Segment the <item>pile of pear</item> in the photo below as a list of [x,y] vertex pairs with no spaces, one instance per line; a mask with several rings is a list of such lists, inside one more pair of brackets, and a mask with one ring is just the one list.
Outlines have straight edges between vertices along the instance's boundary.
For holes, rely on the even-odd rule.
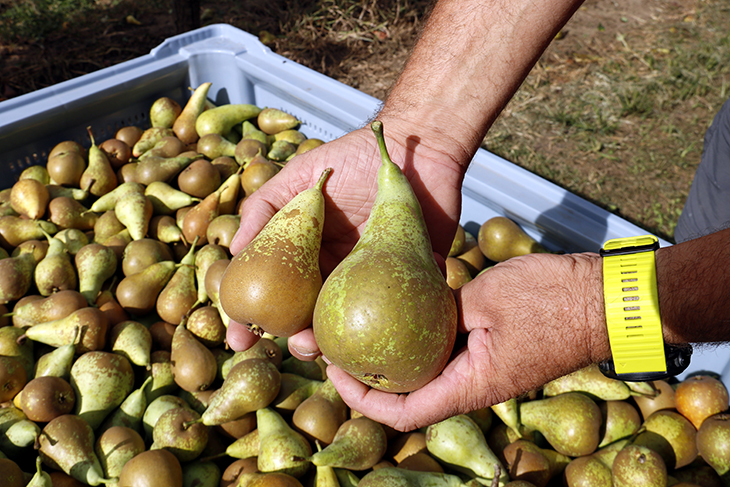
[[[208,98],[209,82],[195,88],[184,106],[165,96],[151,104],[147,127],[125,126],[97,145],[90,126],[87,141],[62,141],[49,152],[47,164],[27,168],[13,186],[0,194],[0,484],[10,487],[86,486],[161,487],[293,486],[298,487],[535,485],[724,485],[730,467],[727,390],[719,379],[706,373],[680,382],[628,383],[605,378],[592,367],[555,381],[539,391],[403,434],[349,409],[326,376],[324,361],[303,362],[288,354],[285,336],[267,333],[250,350],[234,353],[224,343],[228,316],[220,305],[220,282],[233,257],[228,248],[239,223],[241,202],[286,164],[296,164],[296,156],[323,143],[300,133],[301,122],[282,110],[243,104],[214,106]],[[525,253],[546,251],[509,219],[500,217],[486,221],[476,237],[459,227],[447,263],[447,285],[454,290],[495,263]],[[329,173],[306,196],[319,197]]]

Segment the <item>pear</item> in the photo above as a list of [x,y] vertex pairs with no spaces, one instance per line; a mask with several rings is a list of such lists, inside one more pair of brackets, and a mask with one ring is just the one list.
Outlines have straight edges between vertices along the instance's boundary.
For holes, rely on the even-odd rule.
[[506,461],[510,479],[528,481],[538,487],[545,487],[553,478],[562,473],[572,459],[549,448],[545,449],[540,447],[533,442],[523,439],[519,439],[506,446],[503,453]]
[[156,181],[169,182],[174,178],[185,168],[195,161],[203,157],[202,155],[195,153],[191,154],[183,153],[177,156],[169,157],[150,156],[140,160],[135,170],[135,180],[138,182],[147,186]]
[[461,487],[465,485],[459,476],[453,474],[430,472],[425,472],[413,471],[396,467],[387,467],[371,471],[363,477],[356,486],[360,487]]
[[196,130],[196,121],[200,114],[204,111],[206,99],[212,83],[206,82],[198,86],[188,100],[183,109],[176,119],[172,128],[176,136],[185,144],[192,144],[198,140],[199,136]]
[[218,311],[215,307],[209,305],[197,308],[191,312],[186,322],[186,328],[202,343],[208,348],[217,347],[224,343],[227,331]]
[[268,107],[261,110],[257,117],[257,124],[261,131],[269,135],[273,135],[283,131],[296,128],[301,123],[294,116],[279,109],[270,107]]
[[177,177],[177,188],[193,197],[204,198],[217,189],[218,189],[221,183],[220,174],[210,161],[206,159],[198,159],[183,169]]
[[152,181],[145,189],[145,194],[152,203],[155,215],[171,215],[177,210],[184,207],[190,206],[200,201],[200,198],[196,198],[178,189],[176,189],[169,184],[163,181]]
[[127,195],[133,193],[143,194],[145,191],[145,187],[139,183],[135,182],[126,182],[119,185],[114,189],[108,193],[96,199],[89,209],[94,212],[101,213],[115,209],[115,207],[120,200]]
[[612,471],[613,487],[642,487],[667,486],[667,467],[659,454],[649,448],[638,445],[628,445],[621,450],[617,455],[613,465]]
[[13,460],[9,459],[4,456],[0,456],[0,475],[4,480],[4,487],[26,487],[26,483],[27,477],[19,465]]
[[632,394],[628,386],[622,381],[606,377],[599,369],[598,364],[594,363],[584,368],[556,379],[544,385],[543,390],[544,395],[549,396],[554,396],[566,392],[577,391],[586,393],[596,399],[607,401],[627,400]]
[[44,322],[63,318],[76,311],[88,305],[84,297],[76,290],[68,289],[70,290],[62,290],[45,297],[38,295],[30,295],[26,296],[39,298],[28,301],[18,301],[12,312],[13,323],[15,327],[23,328]]
[[97,437],[94,447],[95,452],[105,475],[110,478],[117,478],[120,474],[124,465],[135,456],[147,450],[144,440],[138,432],[132,429],[122,426],[115,426],[106,430]]
[[597,404],[586,395],[578,392],[568,392],[559,395],[520,403],[520,415],[522,424],[528,429],[539,431],[557,452],[570,456],[580,456],[592,453],[597,447],[600,440],[601,413]]
[[266,156],[270,160],[278,162],[284,162],[288,160],[288,158],[294,155],[296,151],[297,147],[293,144],[288,141],[284,140],[275,140],[272,144],[270,149]]
[[508,481],[509,477],[504,466],[489,446],[483,433],[479,427],[471,418],[462,414],[447,419],[429,426],[426,430],[426,440],[428,452],[441,462],[448,465],[472,478],[492,479],[497,476],[500,481]]
[[78,250],[89,243],[89,238],[86,233],[78,229],[69,228],[58,231],[53,237],[60,240],[65,244],[70,255],[75,256]]
[[478,233],[478,245],[484,255],[489,259],[495,262],[502,262],[512,257],[532,253],[544,253],[549,252],[543,246],[529,235],[512,220],[509,218],[501,216],[497,216],[491,218],[482,224]]
[[312,361],[299,360],[297,357],[292,356],[282,361],[280,368],[281,372],[285,372],[297,374],[307,378],[322,381],[326,380],[326,365],[319,358]]
[[147,374],[152,377],[152,381],[149,386],[145,391],[146,401],[150,403],[161,396],[171,394],[179,390],[179,386],[175,382],[172,371],[171,354],[169,351],[157,350],[152,352],[150,357],[151,367],[147,370]]
[[129,320],[130,318],[128,314],[117,301],[113,290],[115,289],[116,275],[109,286],[100,293],[96,300],[95,305],[107,316],[110,328],[121,322]]
[[473,279],[468,268],[464,262],[455,257],[447,257],[445,261],[446,271],[446,279],[447,283],[451,289],[457,289]]
[[305,400],[295,409],[292,419],[292,425],[301,433],[310,440],[315,440],[324,445],[329,445],[335,437],[340,427],[347,419],[349,409],[340,396],[331,381],[327,378],[312,395]]
[[171,409],[180,408],[191,408],[186,401],[176,395],[164,394],[148,402],[148,405],[144,412],[142,420],[143,429],[146,437],[150,440],[152,440],[153,431],[156,423],[158,421],[162,414]]
[[219,205],[219,214],[239,217],[240,213],[237,209],[240,198],[241,186],[241,172],[237,171],[229,176],[222,184],[224,186],[221,190]]
[[220,469],[217,464],[211,461],[207,461],[198,460],[183,465],[184,487],[219,487],[222,475]]
[[260,154],[255,156],[243,166],[243,171],[241,175],[241,185],[244,191],[245,195],[249,196],[259,188],[267,181],[278,173],[279,167]]
[[91,127],[87,128],[92,145],[89,149],[88,158],[88,164],[81,176],[79,183],[79,187],[84,190],[88,190],[93,196],[101,196],[116,188],[118,181],[115,173],[106,155],[95,143]]
[[[61,196],[50,201],[48,205],[48,220],[60,229],[75,228],[84,231],[93,230],[98,218],[97,214],[88,210],[82,203],[70,197]],[[47,233],[56,233],[50,231]]]
[[113,170],[117,170],[129,162],[132,156],[132,148],[124,142],[115,138],[111,138],[101,143],[99,147],[105,154]]
[[0,218],[0,244],[6,251],[11,251],[25,241],[45,238],[44,231],[49,234],[55,234],[58,230],[57,225],[51,221],[41,220],[28,220],[16,215],[5,215]]
[[579,457],[574,459],[565,467],[564,476],[567,485],[574,487],[612,487],[612,474],[611,469],[602,462],[591,455]]
[[10,401],[25,387],[29,378],[23,365],[20,361],[13,357],[0,355],[0,403]]
[[721,413],[705,418],[696,435],[696,441],[698,452],[704,461],[712,467],[716,473],[724,477],[730,470],[730,415],[725,413]]
[[139,160],[148,152],[154,148],[163,138],[175,136],[173,129],[158,127],[150,127],[143,131],[138,140],[132,146],[132,155]]
[[0,304],[6,304],[10,302],[16,301],[25,296],[33,283],[36,260],[31,251],[23,251],[16,256],[0,259]]
[[154,145],[139,156],[138,161],[141,161],[149,157],[157,157],[168,158],[177,156],[186,151],[186,145],[176,137],[172,135],[163,135],[167,132],[161,132],[162,137],[161,137],[154,142]]
[[102,311],[95,307],[84,307],[63,318],[36,324],[25,330],[25,336],[31,340],[55,347],[76,343],[76,353],[83,353],[91,351],[102,350],[106,343],[106,337],[108,326],[108,319]]
[[153,215],[153,206],[151,201],[142,193],[129,193],[120,198],[115,207],[114,211],[119,221],[127,227],[133,240],[139,240],[146,237],[149,227],[149,222]]
[[201,416],[190,408],[177,407],[169,409],[160,415],[153,428],[153,442],[150,449],[165,449],[173,453],[181,463],[189,462],[199,457],[207,445],[208,439],[208,427],[197,421]]
[[636,433],[641,426],[642,422],[639,412],[632,404],[627,401],[617,401],[603,401],[598,404],[601,411],[602,421],[601,429],[602,435],[598,448],[601,448],[617,440],[628,437]]
[[152,238],[167,244],[172,244],[178,242],[185,243],[184,236],[181,229],[177,225],[175,219],[169,215],[158,215],[152,217],[149,223],[148,235]]
[[118,407],[107,416],[97,432],[102,433],[113,427],[123,427],[131,429],[139,433],[143,433],[142,426],[142,420],[148,404],[146,394],[146,388],[152,383],[153,377],[149,375],[140,386],[129,394]]
[[275,472],[287,474],[299,479],[306,474],[310,463],[306,460],[312,453],[310,444],[302,435],[291,428],[279,413],[267,407],[256,410],[258,428],[260,441],[258,457],[258,467],[261,472]]
[[166,322],[177,325],[180,324],[197,303],[198,293],[196,287],[195,271],[194,267],[195,263],[195,241],[190,247],[186,255],[181,259],[180,264],[175,271],[158,296],[156,303],[156,310],[159,317]]
[[195,129],[199,137],[211,134],[227,135],[234,126],[240,125],[243,121],[251,119],[258,116],[262,111],[259,107],[249,104],[227,104],[206,110],[197,117],[195,124]]
[[183,480],[182,467],[179,460],[170,452],[166,450],[148,450],[135,456],[125,464],[119,476],[119,483],[120,487],[132,486],[137,487],[183,487]]
[[665,380],[659,380],[650,382],[656,391],[653,395],[641,395],[632,397],[639,408],[644,421],[656,411],[666,409],[675,409],[676,405],[674,388]]
[[281,368],[283,362],[281,349],[277,343],[270,338],[262,337],[256,343],[246,350],[236,352],[222,364],[221,368],[222,376],[225,378],[233,367],[240,362],[253,358],[259,358],[271,361],[276,366],[277,370]]
[[31,421],[46,423],[63,414],[70,414],[73,410],[75,403],[75,394],[69,382],[60,377],[42,376],[30,380],[23,388],[19,401],[19,407]]
[[33,220],[41,218],[45,213],[50,197],[48,190],[45,184],[35,179],[21,179],[12,185],[10,199],[12,208],[19,214],[26,218]]
[[36,471],[33,476],[30,480],[25,487],[52,487],[53,483],[52,479],[49,473],[45,472],[42,467],[42,460],[39,455],[36,459]]
[[183,389],[187,391],[202,391],[211,387],[216,378],[218,369],[216,360],[211,351],[187,330],[184,322],[178,325],[173,336],[171,350],[172,371],[175,382]]
[[89,305],[96,303],[97,298],[105,282],[115,275],[118,265],[118,260],[116,255],[110,247],[97,243],[90,243],[79,249],[74,258],[74,262],[78,273],[78,288],[80,293],[86,300]]
[[50,179],[56,184],[68,187],[79,187],[81,177],[87,166],[84,149],[79,145],[79,149],[65,150],[50,154],[46,166]]
[[267,332],[275,336],[290,336],[310,325],[317,297],[322,285],[322,277],[319,265],[319,257],[324,221],[324,197],[322,193],[323,186],[332,169],[326,169],[315,186],[300,193],[276,213],[256,237],[232,259],[222,278],[219,296],[224,312],[235,321],[246,325],[257,335]]
[[146,368],[150,368],[150,357],[152,345],[152,338],[149,329],[141,323],[131,320],[119,322],[111,328],[109,335],[109,344],[112,351],[126,357],[132,364]]
[[[239,459],[255,458],[258,456],[260,447],[260,438],[258,429],[254,429],[248,433],[243,435],[226,447],[226,455]],[[249,414],[256,416],[255,412]],[[258,464],[256,469],[258,472]]]
[[66,244],[62,241],[49,235],[46,235],[49,243],[48,249],[45,256],[36,266],[34,270],[34,279],[36,288],[41,295],[46,297],[58,291],[71,290],[76,290],[78,281],[77,272],[72,263]]
[[227,139],[216,133],[211,133],[203,136],[198,140],[196,148],[197,152],[201,153],[211,160],[224,156],[229,157],[234,157],[237,145]]
[[182,229],[184,238],[188,242],[196,241],[198,245],[203,245],[207,243],[207,229],[209,225],[219,214],[220,195],[225,186],[221,187],[207,196],[200,202],[191,207],[184,215],[180,228]]
[[50,185],[46,185],[46,189],[48,192],[49,197],[49,201],[59,197],[67,197],[81,202],[85,200],[89,197],[89,191],[83,189],[72,187],[67,187],[56,185],[48,184]]
[[94,451],[94,445],[95,441],[93,429],[84,419],[77,415],[68,414],[57,417],[45,425],[38,439],[39,447],[38,451],[45,464],[51,467],[60,469],[83,484],[94,486],[111,482],[104,478],[100,462]]
[[112,209],[99,215],[94,225],[93,231],[94,233],[93,238],[93,242],[99,243],[127,228],[118,220],[115,212]]
[[102,351],[92,351],[83,354],[77,358],[71,369],[70,380],[76,396],[76,401],[74,413],[82,418],[95,429],[99,427],[103,421],[113,410],[117,408],[132,391],[134,383],[134,372],[128,359],[118,354]]
[[196,284],[198,292],[198,302],[205,303],[209,301],[209,298],[205,283],[206,274],[210,266],[215,262],[222,260],[228,261],[228,254],[224,248],[219,245],[212,243],[208,243],[200,248],[195,254],[195,264]]
[[309,138],[298,145],[296,155],[300,155],[324,144],[323,140],[316,138]]
[[698,374],[687,378],[676,385],[674,397],[677,411],[692,422],[696,429],[700,428],[703,421],[710,416],[726,411],[730,405],[730,399],[727,389],[722,381],[707,374]]
[[667,468],[671,470],[687,466],[695,460],[698,454],[696,438],[697,431],[690,421],[676,411],[668,410],[661,410],[655,412],[643,422],[641,429],[632,442],[636,445],[646,446],[661,455]]
[[175,258],[169,245],[151,238],[145,238],[131,242],[125,247],[122,262],[122,268],[124,276],[129,276],[138,272],[142,271],[152,264],[164,261],[171,261]]
[[244,167],[255,157],[265,155],[269,150],[266,142],[259,139],[256,139],[244,137],[234,146],[234,154],[233,156],[240,166]]
[[272,403],[272,405],[277,411],[282,412],[295,411],[298,406],[315,392],[322,384],[324,381],[306,378],[296,374],[283,372],[281,376],[279,393]]
[[418,389],[438,375],[445,366],[453,349],[456,336],[457,311],[454,296],[436,262],[420,206],[406,177],[388,156],[382,132],[382,123],[376,121],[372,124],[381,152],[382,164],[378,172],[378,193],[364,231],[354,248],[327,278],[317,298],[313,321],[314,335],[322,353],[332,363],[371,387],[389,392],[406,392]]
[[172,128],[175,121],[182,111],[182,108],[178,102],[168,97],[163,96],[154,101],[150,108],[150,125],[153,127],[157,127]]
[[370,469],[380,461],[387,449],[387,438],[382,426],[378,423],[366,417],[358,417],[344,422],[338,429],[330,444],[320,451],[313,454],[309,459],[315,466],[328,466],[360,471]]
[[131,125],[119,128],[116,132],[114,138],[115,138],[124,142],[129,146],[132,147],[139,141],[144,131],[139,127]]
[[277,396],[279,391],[281,380],[281,375],[272,362],[266,359],[253,358],[240,362],[234,366],[226,377],[219,391],[212,399],[208,407],[202,416],[203,423],[209,426],[221,424],[238,419],[251,412],[259,410],[270,405]]
[[0,355],[11,357],[19,361],[26,372],[26,378],[32,378],[35,362],[35,353],[33,341],[23,339],[24,330],[13,326],[0,327]]
[[78,335],[81,330],[77,327],[77,335],[72,342],[58,347],[38,358],[37,362],[35,366],[34,377],[36,378],[49,376],[50,377],[59,377],[65,379],[70,378],[70,370],[74,362],[76,351],[76,343],[78,339]]
[[155,309],[157,297],[172,276],[178,265],[174,261],[168,260],[151,264],[143,270],[125,277],[118,283],[116,294],[120,305],[130,314],[136,316],[146,315]]

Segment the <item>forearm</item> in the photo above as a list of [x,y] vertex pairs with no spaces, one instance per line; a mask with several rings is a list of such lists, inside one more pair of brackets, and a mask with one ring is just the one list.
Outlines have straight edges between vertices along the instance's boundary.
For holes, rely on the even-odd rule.
[[466,166],[481,143],[487,131],[507,103],[517,90],[554,36],[573,14],[583,0],[442,0],[437,3],[409,60],[384,105],[380,119],[394,118],[411,123],[416,136],[426,143],[447,154],[457,162]]
[[730,273],[727,266],[730,261],[730,228],[693,240],[658,250],[656,254],[657,264],[657,281],[659,293],[659,301],[665,339],[669,343],[704,342],[723,342],[730,341]]

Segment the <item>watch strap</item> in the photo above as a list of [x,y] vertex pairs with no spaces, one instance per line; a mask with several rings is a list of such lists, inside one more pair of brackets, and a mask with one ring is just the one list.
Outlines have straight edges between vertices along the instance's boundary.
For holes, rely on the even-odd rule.
[[667,372],[667,367],[657,291],[655,257],[654,252],[659,247],[657,238],[651,235],[621,239],[613,239],[606,242],[601,252],[603,260],[604,295],[606,319],[609,341],[613,358],[613,369],[617,375]]

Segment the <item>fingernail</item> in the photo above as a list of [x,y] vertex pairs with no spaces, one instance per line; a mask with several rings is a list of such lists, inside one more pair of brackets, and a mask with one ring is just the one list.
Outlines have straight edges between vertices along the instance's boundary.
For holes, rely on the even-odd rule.
[[327,365],[331,365],[332,364],[323,354],[322,357],[323,360]]
[[319,353],[319,351],[314,351],[306,349],[301,349],[296,347],[292,345],[289,346],[295,351],[295,352],[303,357],[316,357]]

